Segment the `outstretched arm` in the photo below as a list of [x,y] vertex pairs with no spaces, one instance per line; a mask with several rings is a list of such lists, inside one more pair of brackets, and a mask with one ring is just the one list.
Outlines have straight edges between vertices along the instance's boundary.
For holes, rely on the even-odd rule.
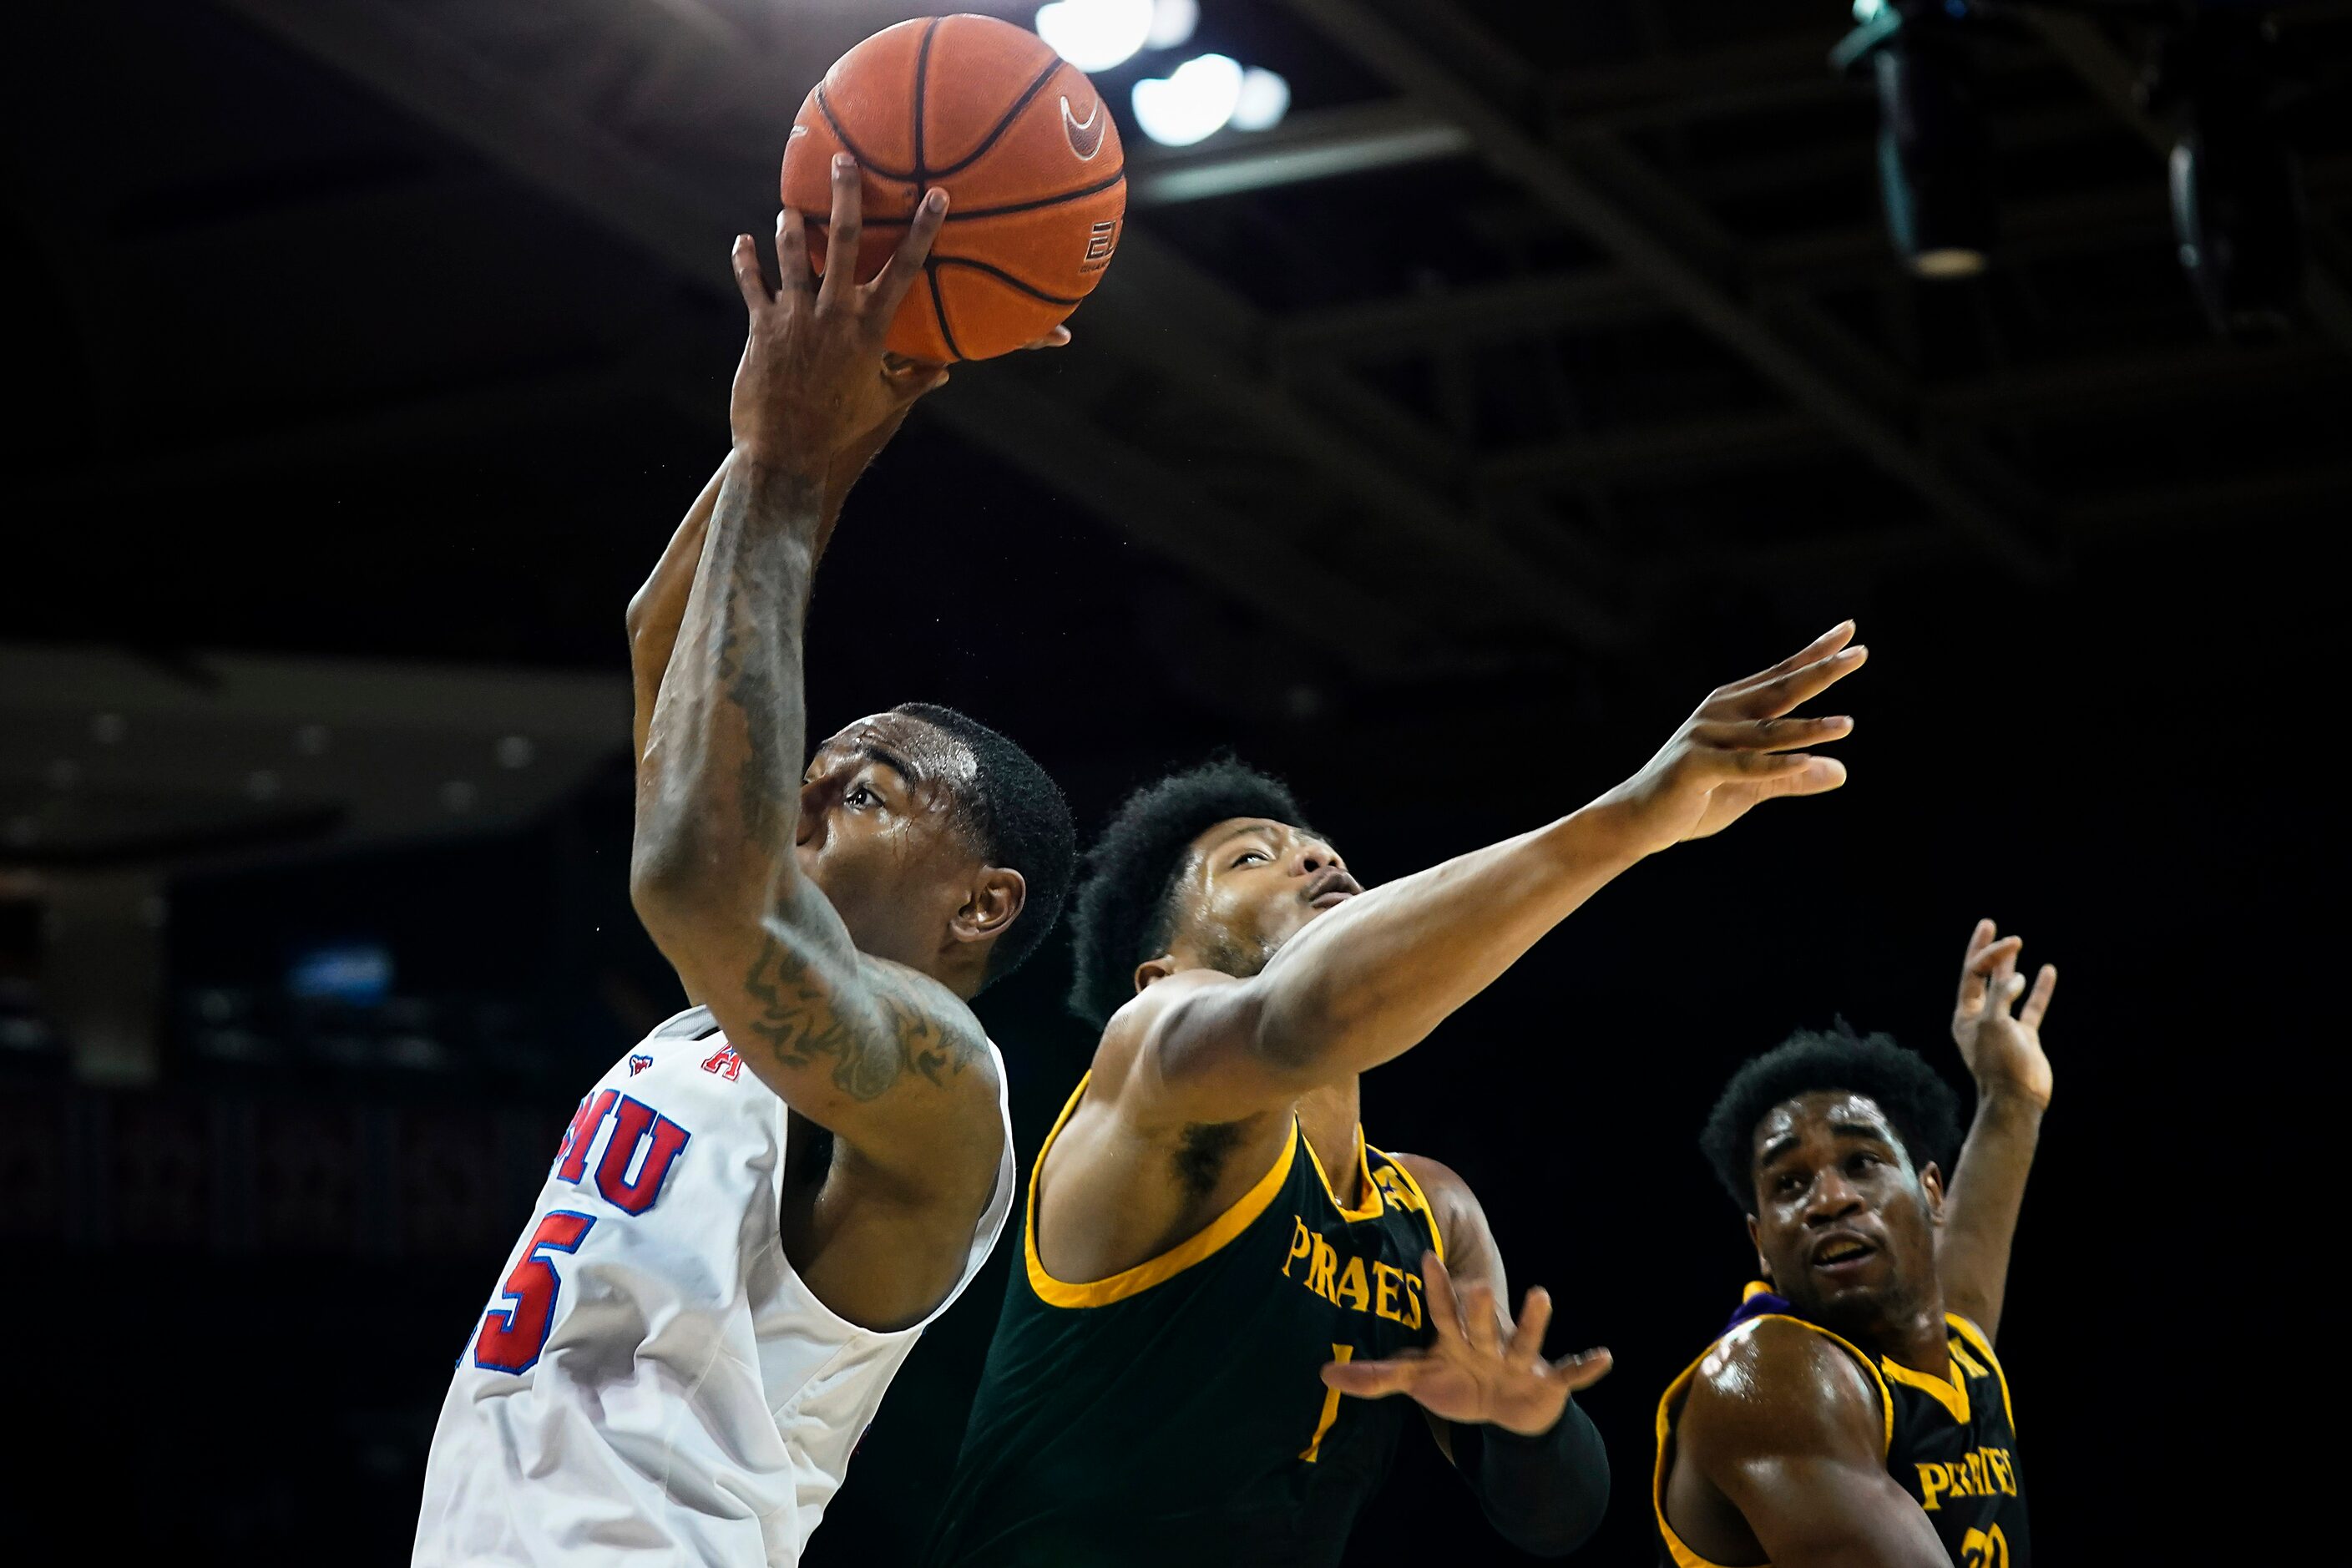
[[[738,238],[733,263],[751,323],[730,409],[736,446],[719,485],[675,644],[657,691],[640,773],[631,888],[641,920],[691,992],[705,998],[747,1065],[798,1110],[835,1131],[877,1166],[919,1179],[931,1173],[961,1179],[964,1141],[997,1142],[992,1080],[983,1095],[958,1093],[965,1063],[983,1056],[971,1015],[945,988],[907,969],[860,956],[823,893],[798,872],[793,848],[805,740],[802,672],[803,626],[825,513],[826,474],[835,454],[902,409],[910,394],[883,370],[881,340],[944,215],[944,196],[932,194],[892,262],[866,286],[840,268],[813,286],[800,215],[787,211],[779,225],[780,292],[768,291],[750,237]],[[835,168],[833,240],[856,251],[857,175],[845,161]],[[964,1102],[992,1101],[983,1129]]]
[[[1949,1561],[1921,1508],[1889,1474],[1885,1464],[1885,1417],[1879,1395],[1848,1353],[1803,1326],[1765,1319],[1743,1326],[1724,1339],[1699,1367],[1679,1416],[1664,1501],[1669,1521],[1687,1539],[1699,1517],[1719,1516],[1727,1502],[1769,1563],[1780,1568],[1948,1568]],[[1721,1551],[1738,1542],[1692,1542]]]
[[2055,966],[2043,965],[2027,995],[2025,978],[2016,971],[2022,938],[1999,937],[1993,921],[1979,921],[1970,938],[1953,1020],[1953,1037],[1978,1087],[1978,1102],[1971,1127],[1948,1184],[1937,1259],[1948,1307],[1976,1323],[1989,1340],[1997,1336],[2011,1246],[2044,1111],[2052,1095],[2053,1075],[2038,1033],[2058,980]]
[[1790,717],[1792,710],[1862,666],[1865,656],[1847,622],[1771,669],[1717,689],[1640,773],[1592,804],[1548,826],[1359,895],[1311,922],[1247,981],[1189,970],[1150,985],[1112,1019],[1105,1045],[1136,1053],[1137,1070],[1121,1079],[1120,1098],[1148,1120],[1232,1121],[1291,1101],[1305,1089],[1363,1071],[1412,1047],[1612,879],[1651,853],[1719,831],[1767,797],[1821,794],[1844,782],[1843,764],[1797,750],[1843,737],[1851,719]]

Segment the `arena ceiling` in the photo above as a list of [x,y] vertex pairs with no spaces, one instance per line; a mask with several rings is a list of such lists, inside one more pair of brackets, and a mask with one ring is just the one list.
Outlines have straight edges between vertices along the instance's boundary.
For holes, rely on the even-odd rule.
[[[2352,4],[2290,5],[2281,23],[2308,96],[2291,125],[2310,199],[2314,269],[2297,320],[2270,342],[2226,343],[2209,328],[2176,262],[2162,169],[2170,134],[2133,96],[2148,29],[2122,9],[2013,12],[1983,50],[2005,225],[1996,266],[1978,279],[1923,283],[1896,265],[1877,207],[1873,94],[1826,63],[1850,17],[1825,0],[1610,0],[1542,7],[1503,0],[1204,0],[1200,42],[1284,71],[1297,94],[1283,126],[1169,152],[1130,132],[1131,218],[1115,268],[1076,320],[1079,347],[976,370],[926,407],[926,419],[1092,515],[1221,606],[1360,681],[1628,648],[1675,597],[1714,586],[1956,570],[2048,584],[2137,541],[2342,515],[2352,484],[2336,431],[2352,376]],[[765,226],[782,131],[805,88],[844,46],[908,8],[854,0],[589,0],[520,6],[482,0],[113,0],[44,14],[11,66],[21,338],[52,392],[18,431],[10,509],[82,551],[92,507],[203,519],[228,507],[275,519],[298,563],[345,508],[392,510],[426,534],[482,465],[523,463],[551,428],[604,447],[712,437],[740,327],[722,257],[733,231]],[[269,614],[326,649],[566,659],[575,621],[606,637],[613,606],[551,569],[521,594],[488,602],[449,585],[430,609],[283,604]],[[20,628],[113,641],[188,645],[251,636],[206,611],[250,572],[194,552],[121,567],[121,598],[22,594]],[[394,583],[415,565],[381,530],[341,542],[341,570]],[[515,529],[551,552],[567,523],[537,516]],[[89,628],[90,605],[114,603],[125,623]],[[1103,79],[1121,109],[1133,66]],[[563,494],[585,531],[594,499]]]

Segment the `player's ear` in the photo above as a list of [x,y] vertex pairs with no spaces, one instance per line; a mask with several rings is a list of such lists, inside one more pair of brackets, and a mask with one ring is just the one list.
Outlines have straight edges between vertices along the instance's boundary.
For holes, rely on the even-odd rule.
[[1746,1225],[1752,1249],[1756,1253],[1759,1276],[1769,1283],[1772,1278],[1769,1267],[1763,1256],[1758,1236],[1758,1217],[1751,1214],[1746,1216]]
[[1920,1183],[1926,1196],[1931,1224],[1938,1226],[1942,1225],[1945,1196],[1944,1178],[1937,1163],[1930,1162],[1920,1171]]
[[1138,965],[1133,977],[1136,991],[1139,994],[1150,984],[1173,973],[1176,967],[1172,954],[1163,954]]
[[982,942],[1002,933],[1019,915],[1025,904],[1025,880],[1020,872],[1010,868],[981,867],[967,891],[967,899],[950,920],[950,931],[957,941]]

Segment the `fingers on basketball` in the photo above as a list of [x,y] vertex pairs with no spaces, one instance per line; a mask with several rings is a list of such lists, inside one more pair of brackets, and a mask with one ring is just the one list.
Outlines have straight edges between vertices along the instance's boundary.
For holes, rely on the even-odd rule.
[[931,362],[992,357],[1045,341],[1096,284],[1115,251],[1125,210],[1123,156],[1108,109],[1089,80],[1028,30],[985,16],[920,17],[882,31],[843,56],[803,105],[786,148],[782,181],[784,204],[811,216],[810,259],[821,272],[841,241],[831,230],[831,158],[844,152],[855,158],[861,211],[854,281],[871,282],[899,249],[928,187],[945,187],[953,198],[942,232],[895,308],[887,341],[890,350]]

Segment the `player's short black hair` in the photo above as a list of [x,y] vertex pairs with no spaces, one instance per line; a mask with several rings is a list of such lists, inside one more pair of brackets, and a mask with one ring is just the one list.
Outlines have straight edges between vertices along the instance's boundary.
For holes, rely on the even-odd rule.
[[982,988],[1019,967],[1047,937],[1058,918],[1075,873],[1076,852],[1075,824],[1066,798],[1050,775],[1016,742],[959,710],[929,703],[908,702],[893,710],[926,721],[967,745],[976,760],[975,774],[970,789],[958,791],[958,802],[978,849],[988,864],[1020,871],[1026,886],[1022,913],[998,939],[991,953]]
[[1068,1004],[1074,1012],[1100,1026],[1132,995],[1135,966],[1164,952],[1171,937],[1173,887],[1192,840],[1218,822],[1235,817],[1264,817],[1304,827],[1300,808],[1286,784],[1229,756],[1220,756],[1139,789],[1123,803],[1089,852],[1072,915],[1075,973]]
[[1758,1125],[1774,1107],[1811,1091],[1838,1090],[1867,1096],[1884,1111],[1916,1169],[1937,1162],[1948,1171],[1959,1140],[1958,1099],[1952,1089],[1927,1062],[1884,1034],[1859,1035],[1842,1018],[1829,1031],[1798,1031],[1780,1046],[1746,1062],[1731,1078],[1710,1113],[1700,1137],[1702,1150],[1727,1194],[1744,1215],[1754,1210],[1753,1137]]

